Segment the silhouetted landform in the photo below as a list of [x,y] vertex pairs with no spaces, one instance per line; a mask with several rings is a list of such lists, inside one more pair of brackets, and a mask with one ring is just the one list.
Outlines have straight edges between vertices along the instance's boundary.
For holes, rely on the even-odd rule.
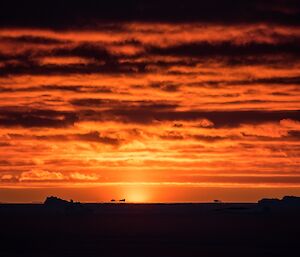
[[[263,199],[256,203],[206,203],[194,204],[190,203],[166,204],[145,204],[85,203],[76,203],[53,197],[47,198],[43,204],[0,204],[0,243],[0,257],[59,257],[63,256],[74,257],[94,257],[98,256],[113,257],[192,257],[196,256],[213,257],[271,257],[275,256],[284,257],[298,256],[300,250],[299,241],[300,221],[299,223],[300,211],[299,198],[287,196],[279,200],[269,199]],[[267,212],[265,204],[270,202],[274,203]]]
[[281,200],[276,198],[264,198],[258,201],[258,203],[262,205],[269,205],[280,204],[281,202]]
[[284,196],[281,200],[277,198],[271,198],[273,199],[268,198],[264,198],[258,201],[258,203],[263,204],[273,204],[290,205],[299,205],[300,203],[300,197],[292,196]]
[[225,204],[218,200],[214,200],[214,204],[218,204],[222,203],[221,208],[216,208],[215,211],[222,212],[237,212],[252,213],[273,212],[289,212],[295,210],[296,210],[300,211],[300,197],[292,196],[284,196],[281,200],[276,198],[264,198],[258,201],[258,204],[250,205],[236,205],[232,206],[227,204]]
[[290,209],[296,209],[300,208],[300,197],[292,196],[284,196],[281,200],[276,198],[264,198],[258,201],[258,204],[264,208],[264,210],[265,210],[272,211],[270,210],[277,211],[287,211]]
[[[126,202],[126,199],[120,199],[119,202]],[[111,199],[111,202],[116,202],[116,200],[115,199]]]
[[85,205],[80,203],[81,202],[75,202],[72,200],[68,201],[54,196],[50,196],[49,198],[48,196],[44,202],[44,206],[51,208],[52,212],[54,209],[57,213],[57,211],[61,211],[68,214],[76,214],[78,215],[83,214],[87,214],[93,211]]
[[51,196],[49,198],[48,196],[44,202],[44,205],[49,206],[65,206],[70,204],[74,202],[71,201],[69,202],[66,200],[61,199],[57,197]]
[[281,201],[286,204],[288,204],[299,205],[300,203],[300,197],[292,196],[285,196]]

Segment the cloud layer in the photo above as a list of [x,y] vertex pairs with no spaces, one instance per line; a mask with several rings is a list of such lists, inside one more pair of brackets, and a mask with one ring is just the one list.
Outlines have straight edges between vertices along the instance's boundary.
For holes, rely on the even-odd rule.
[[165,1],[159,5],[150,1],[132,1],[116,4],[112,2],[102,3],[90,0],[83,4],[67,1],[27,1],[15,7],[16,1],[0,3],[0,185],[7,187],[24,187],[58,185],[123,185],[134,183],[149,185],[177,185],[190,187],[275,188],[289,188],[291,193],[300,186],[300,89],[300,50],[299,7],[296,1],[233,1]]

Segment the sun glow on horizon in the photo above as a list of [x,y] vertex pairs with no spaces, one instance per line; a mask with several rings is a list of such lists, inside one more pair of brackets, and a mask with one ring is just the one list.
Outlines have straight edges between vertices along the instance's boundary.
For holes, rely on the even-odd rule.
[[144,188],[140,187],[136,187],[128,189],[127,196],[126,202],[127,201],[131,203],[146,203],[151,201],[151,198],[149,194]]
[[[171,21],[165,16],[155,21],[147,20],[115,20],[115,15],[106,21],[96,18],[91,22],[90,16],[100,12],[105,5],[97,3],[99,12],[92,9],[87,21],[79,24],[64,17],[53,26],[53,19],[49,20],[49,26],[28,23],[18,17],[10,26],[3,25],[0,32],[0,201],[39,201],[48,195],[57,195],[63,198],[76,198],[81,201],[104,202],[124,200],[139,203],[162,202],[211,201],[215,199],[230,201],[255,201],[262,196],[276,197],[284,194],[293,195],[300,193],[300,64],[299,51],[300,31],[298,26],[272,21],[277,15],[264,16],[259,23],[256,13],[253,21],[240,23],[240,14],[235,22],[222,22],[222,15],[214,21],[199,13],[199,20],[185,21],[178,19],[179,11]],[[200,12],[210,1],[192,1]],[[284,16],[293,6],[285,2],[282,9]],[[278,8],[271,5],[269,10],[271,15]],[[8,25],[14,15],[14,11],[9,17]],[[152,5],[159,10],[163,7]]]

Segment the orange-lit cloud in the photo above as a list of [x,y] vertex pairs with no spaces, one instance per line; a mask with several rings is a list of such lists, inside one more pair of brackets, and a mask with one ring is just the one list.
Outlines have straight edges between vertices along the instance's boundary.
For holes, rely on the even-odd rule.
[[[300,81],[300,29],[293,19],[286,23],[289,14],[279,8],[266,7],[271,13],[278,12],[286,19],[260,17],[260,5],[255,0],[248,8],[253,12],[250,21],[239,22],[235,15],[226,17],[222,20],[211,20],[203,14],[202,18],[177,20],[175,14],[169,21],[160,18],[124,20],[96,22],[94,26],[73,27],[66,19],[61,24],[22,25],[15,16],[16,26],[10,26],[10,18],[6,17],[7,23],[0,27],[0,186],[28,190],[36,187],[40,190],[57,186],[64,188],[100,188],[106,199],[111,197],[120,197],[116,193],[119,189],[133,201],[176,201],[176,192],[183,198],[183,188],[190,188],[186,200],[196,201],[201,188],[231,188],[234,192],[258,188],[280,190],[292,193],[300,189],[300,93],[299,89]],[[172,196],[160,196],[148,188],[158,188],[162,191],[167,187],[173,187]],[[241,194],[236,200],[251,199],[245,194]],[[287,3],[286,11],[293,5]],[[203,3],[204,10],[210,6]],[[233,8],[243,8],[243,4]]]

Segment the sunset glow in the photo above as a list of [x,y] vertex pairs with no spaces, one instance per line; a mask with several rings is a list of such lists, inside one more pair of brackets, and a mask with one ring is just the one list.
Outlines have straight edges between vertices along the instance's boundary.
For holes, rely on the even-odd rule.
[[[34,24],[3,20],[0,30],[0,201],[26,202],[32,200],[41,200],[56,189],[62,197],[72,197],[69,190],[76,190],[76,197],[83,201],[109,201],[114,197],[125,198],[132,202],[189,201],[210,201],[216,197],[231,201],[252,201],[259,198],[267,191],[271,197],[283,194],[295,194],[300,192],[300,60],[300,32],[299,25],[265,18],[242,22],[236,21],[201,19],[191,21],[187,19],[176,20],[155,17],[151,19],[141,18],[116,21],[109,18],[85,25],[64,23],[60,24]],[[283,15],[292,8],[283,4],[273,8],[254,1],[256,8],[279,13]]]

